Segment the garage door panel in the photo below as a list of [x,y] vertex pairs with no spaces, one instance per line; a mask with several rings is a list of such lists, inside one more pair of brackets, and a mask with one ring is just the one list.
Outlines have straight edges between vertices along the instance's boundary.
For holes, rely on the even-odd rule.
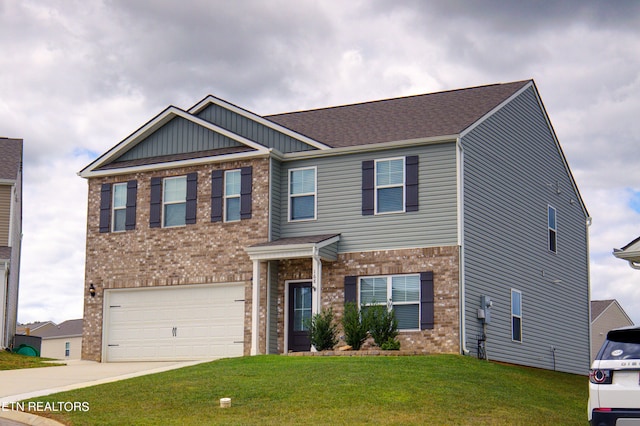
[[105,317],[106,361],[189,359],[242,356],[244,347],[244,285],[239,284],[226,285],[177,286],[150,289],[120,290],[107,290],[106,306],[108,313]]

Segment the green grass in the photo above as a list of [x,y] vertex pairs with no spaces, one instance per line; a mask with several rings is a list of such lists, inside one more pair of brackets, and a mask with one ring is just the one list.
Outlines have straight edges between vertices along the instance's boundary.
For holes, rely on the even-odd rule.
[[29,356],[8,352],[0,350],[0,370],[6,370],[30,368],[49,367],[59,365],[65,365],[62,363],[58,363],[44,362],[52,360],[49,358],[45,358]]
[[[521,425],[538,424],[586,425],[587,377],[480,361],[474,358],[451,355],[405,357],[303,357],[263,356],[228,359],[63,393],[36,399],[45,402],[87,402],[90,410],[54,414],[50,416],[68,425],[129,425],[292,424],[366,424]],[[219,408],[219,400],[222,396],[232,398],[232,408]]]

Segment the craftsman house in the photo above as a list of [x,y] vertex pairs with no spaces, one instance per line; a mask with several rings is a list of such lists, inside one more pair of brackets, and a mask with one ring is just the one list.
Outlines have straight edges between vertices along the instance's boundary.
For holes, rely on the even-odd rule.
[[589,364],[588,214],[534,83],[530,80],[268,116],[261,116],[210,95],[186,111],[170,106],[79,172],[88,182],[88,205],[83,358],[106,361],[185,359],[310,351],[304,319],[331,306],[339,318],[345,302],[380,303],[394,310],[399,322],[401,349],[432,353],[485,354],[495,360],[545,368],[584,373]]
[[21,246],[22,234],[22,180],[23,140],[0,137],[0,350],[13,347],[13,338],[16,333]]

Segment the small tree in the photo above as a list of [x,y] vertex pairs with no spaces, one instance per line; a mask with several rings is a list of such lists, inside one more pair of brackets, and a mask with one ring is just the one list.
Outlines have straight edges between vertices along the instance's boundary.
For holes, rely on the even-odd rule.
[[374,305],[366,307],[365,316],[371,336],[377,346],[391,349],[397,345],[399,347],[395,338],[398,334],[398,323],[393,310],[388,310],[385,305]]
[[325,309],[320,313],[316,314],[309,320],[307,320],[307,325],[309,329],[311,344],[319,351],[328,350],[332,349],[338,343],[337,334],[337,326],[334,322],[334,316],[333,311],[331,308]]
[[363,319],[361,312],[356,303],[352,302],[345,303],[344,314],[342,320],[342,324],[345,335],[345,342],[355,350],[359,350],[366,339],[367,339],[369,327]]

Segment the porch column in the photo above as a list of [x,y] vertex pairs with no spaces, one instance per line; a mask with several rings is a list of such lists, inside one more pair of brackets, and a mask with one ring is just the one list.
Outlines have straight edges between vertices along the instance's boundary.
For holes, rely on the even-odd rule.
[[251,338],[251,346],[250,355],[257,355],[259,352],[259,316],[260,294],[260,260],[253,260],[252,292],[252,315]]
[[312,314],[314,315],[320,313],[322,307],[321,305],[322,283],[322,262],[319,256],[315,255],[312,258]]

